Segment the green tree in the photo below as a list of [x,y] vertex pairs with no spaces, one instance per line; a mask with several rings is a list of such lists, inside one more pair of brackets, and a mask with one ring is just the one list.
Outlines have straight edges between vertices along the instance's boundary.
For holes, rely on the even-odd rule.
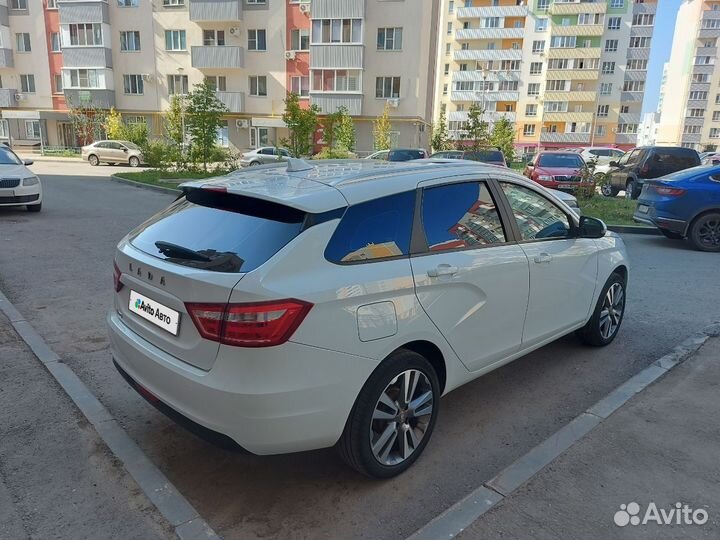
[[198,157],[202,161],[203,169],[207,172],[207,165],[211,156],[216,155],[217,137],[218,130],[221,126],[222,116],[228,112],[227,108],[217,97],[214,89],[205,82],[195,85],[193,90],[187,95],[186,124],[188,132],[191,137],[194,150],[193,155]]
[[68,106],[69,110],[68,115],[73,129],[80,145],[87,145],[98,139],[102,138],[104,129],[106,112],[91,103],[80,105],[76,105],[68,101]]
[[432,149],[436,152],[446,150],[452,149],[452,142],[449,138],[445,111],[441,110],[439,119],[437,123],[433,125],[432,131],[431,144]]
[[513,124],[507,118],[503,117],[494,123],[493,129],[490,138],[491,145],[500,149],[503,153],[507,162],[510,163],[515,159],[514,150],[515,130]]
[[353,152],[355,148],[356,138],[354,123],[347,108],[343,106],[338,108],[339,117],[335,129],[335,144],[338,149],[343,149],[349,152]]
[[172,95],[170,101],[170,106],[164,117],[164,130],[166,138],[170,143],[165,149],[170,153],[167,157],[167,161],[174,162],[177,170],[182,169],[185,163],[184,146],[184,97],[177,95]]
[[391,141],[390,137],[391,127],[389,108],[389,106],[386,101],[382,114],[374,120],[373,127],[373,132],[376,150],[383,150],[390,149],[391,145]]
[[313,136],[318,124],[317,116],[321,109],[314,103],[304,110],[300,105],[298,94],[290,93],[285,100],[285,111],[282,117],[289,131],[290,135],[289,139],[281,139],[280,144],[287,147],[290,153],[295,157],[306,156],[312,154],[313,140]]
[[123,122],[121,114],[113,107],[112,107],[105,119],[104,128],[108,139],[115,140],[127,140],[127,127]]
[[129,125],[126,124],[126,139],[142,147],[146,145],[148,141],[148,136],[149,136],[147,123],[143,122],[140,122]]
[[474,103],[468,111],[468,119],[466,123],[466,130],[465,139],[470,141],[472,150],[476,151],[488,146],[490,141],[488,123],[482,119],[484,111],[481,107]]

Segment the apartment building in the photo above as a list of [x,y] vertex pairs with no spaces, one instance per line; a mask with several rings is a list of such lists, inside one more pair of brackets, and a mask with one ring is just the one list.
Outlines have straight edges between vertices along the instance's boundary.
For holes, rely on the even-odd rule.
[[671,56],[663,77],[672,82],[672,89],[667,89],[661,104],[661,112],[657,138],[658,144],[680,145],[701,151],[717,149],[720,138],[720,72],[715,68],[718,61],[718,39],[720,35],[720,0],[684,0],[679,9],[673,38]]
[[172,94],[184,95],[202,80],[209,81],[229,110],[218,138],[221,143],[241,150],[275,143],[288,134],[282,119],[287,92],[296,92],[306,106],[317,104],[324,115],[345,106],[356,121],[358,151],[373,150],[372,122],[388,103],[390,107],[394,143],[401,146],[426,146],[432,114],[438,3],[427,0],[0,0],[0,137],[17,145],[77,146],[67,109],[92,105],[102,109],[117,108],[127,122],[145,122],[154,136],[162,134],[162,112],[168,109]]
[[589,145],[604,145],[628,148],[635,146],[642,107],[650,48],[657,3],[647,0],[442,0],[440,23],[442,38],[439,43],[435,106],[435,119],[445,109],[450,133],[453,137],[462,138],[469,108],[475,103],[485,110],[483,118],[491,123],[503,116],[513,122],[516,130],[516,149],[522,153],[533,153],[540,149],[551,149]]

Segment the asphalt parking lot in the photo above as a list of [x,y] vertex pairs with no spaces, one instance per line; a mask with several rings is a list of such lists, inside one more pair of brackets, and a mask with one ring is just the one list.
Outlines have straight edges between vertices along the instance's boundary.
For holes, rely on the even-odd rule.
[[104,319],[111,299],[113,247],[125,233],[171,201],[174,197],[111,182],[105,177],[111,168],[77,164],[77,174],[48,163],[32,167],[41,175],[45,190],[43,212],[34,215],[22,210],[0,209],[0,287],[58,354],[72,367],[143,449],[218,533],[227,539],[371,538],[381,540],[401,540],[471,491],[696,330],[719,318],[720,309],[716,300],[718,255],[692,251],[687,245],[657,236],[625,236],[632,264],[626,317],[616,342],[604,349],[583,348],[573,337],[563,339],[459,389],[445,397],[432,442],[419,462],[406,474],[383,483],[363,478],[344,466],[332,449],[284,456],[260,457],[218,450],[171,423],[130,390],[111,365]]

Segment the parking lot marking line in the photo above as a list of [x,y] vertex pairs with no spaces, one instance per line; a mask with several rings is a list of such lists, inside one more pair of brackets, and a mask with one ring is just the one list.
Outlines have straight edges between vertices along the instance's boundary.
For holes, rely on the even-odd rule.
[[173,526],[176,536],[181,540],[219,540],[220,538],[185,497],[181,494],[164,474],[159,470],[139,447],[127,434],[106,408],[74,372],[45,342],[25,318],[21,315],[4,294],[0,290],[0,310],[10,319],[11,325],[91,424],[108,448],[122,463],[126,470],[161,514]]
[[701,331],[691,336],[677,346],[668,354],[657,360],[635,375],[511,464],[460,501],[451,506],[438,516],[409,536],[406,540],[428,540],[451,539],[457,536],[466,528],[528,481],[585,436],[633,397],[693,354],[711,337],[720,337],[720,323],[714,323]]

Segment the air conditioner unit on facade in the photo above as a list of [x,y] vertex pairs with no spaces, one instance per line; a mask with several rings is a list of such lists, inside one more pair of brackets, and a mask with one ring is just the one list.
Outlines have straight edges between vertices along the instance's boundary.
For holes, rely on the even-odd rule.
[[249,124],[248,120],[244,119],[237,119],[236,122],[236,128],[239,129],[248,128]]
[[17,93],[13,95],[16,101],[24,101],[26,98],[25,94]]
[[388,105],[393,108],[397,108],[399,106],[399,102],[400,102],[399,98],[392,98],[387,100]]
[[294,60],[296,57],[296,52],[292,50],[289,50],[285,52],[285,56],[286,60]]
[[299,8],[302,13],[309,14],[311,10],[311,5],[308,3],[302,3],[304,4],[300,4]]
[[238,36],[240,33],[240,28],[238,27],[232,27],[229,29],[229,33],[234,36]]

